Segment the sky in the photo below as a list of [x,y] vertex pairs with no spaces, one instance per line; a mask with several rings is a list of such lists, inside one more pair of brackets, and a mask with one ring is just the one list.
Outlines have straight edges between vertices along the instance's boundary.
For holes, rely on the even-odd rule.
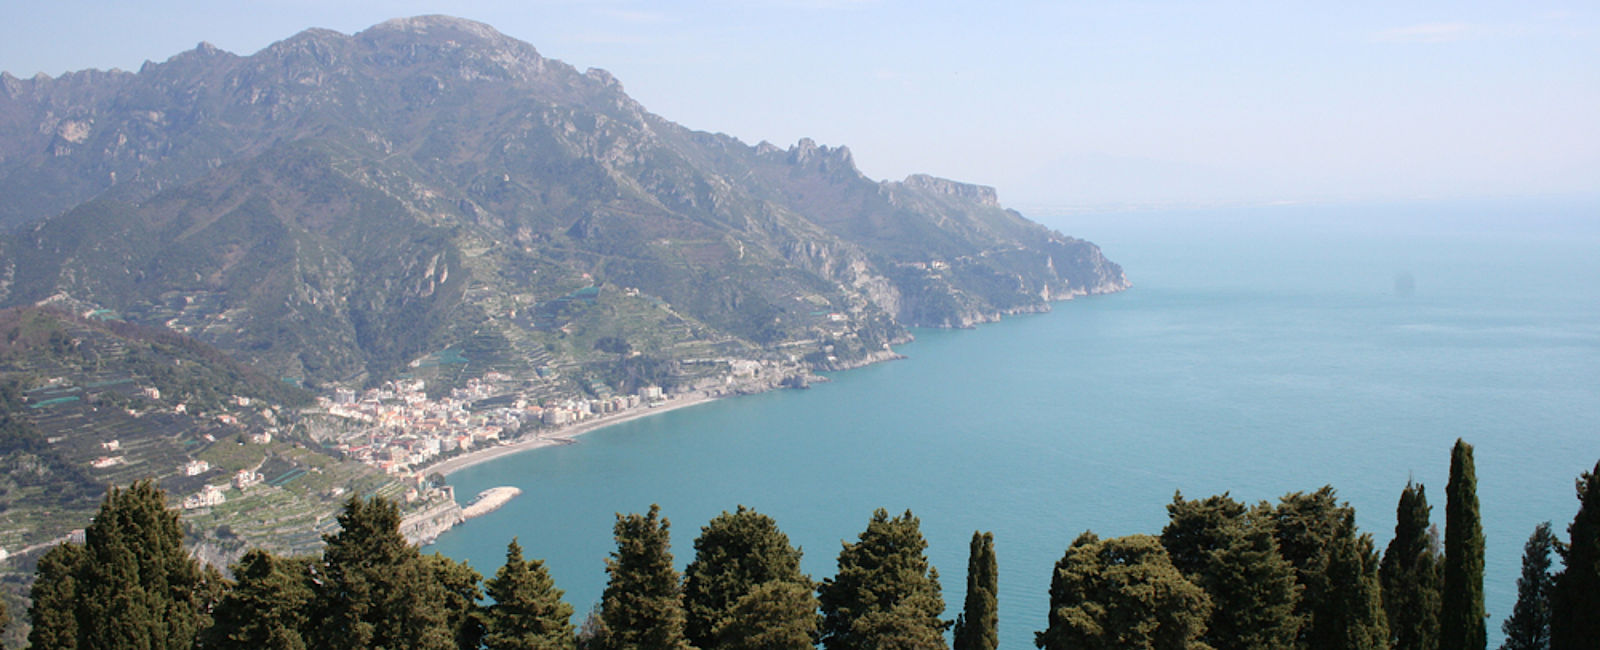
[[889,0],[788,0],[632,1],[456,0],[450,2],[331,0],[10,0],[0,5],[0,69],[21,77],[89,68],[137,70],[145,60],[162,61],[203,41],[245,55],[311,26],[352,33],[392,17],[439,13],[479,20],[579,68],[606,68],[648,109],[691,128],[787,146],[804,137],[850,148],[861,171],[879,181],[921,172],[996,187],[1007,206],[1046,210],[1600,194],[1600,2],[1159,2],[904,2]]

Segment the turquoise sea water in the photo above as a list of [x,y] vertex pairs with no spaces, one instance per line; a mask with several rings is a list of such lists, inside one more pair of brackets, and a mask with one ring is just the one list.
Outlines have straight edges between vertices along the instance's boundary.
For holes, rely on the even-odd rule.
[[1487,545],[1486,583],[1492,648],[1513,602],[1522,544],[1538,522],[1552,519],[1562,533],[1576,510],[1573,483],[1600,455],[1600,200],[1366,206],[1304,206],[1169,213],[1130,213],[1044,219],[1050,226],[1098,242],[1136,284],[1129,292],[1059,304],[1053,313],[1013,318],[972,331],[918,331],[905,360],[837,374],[829,384],[710,403],[614,426],[585,436],[578,445],[537,450],[463,470],[450,478],[462,496],[496,485],[520,485],[525,493],[500,510],[449,532],[431,548],[493,574],[511,537],[546,562],[581,616],[600,598],[614,512],[641,512],[658,502],[672,522],[678,565],[689,562],[698,528],[716,514],[744,503],[772,516],[806,554],[804,566],[817,580],[832,574],[841,539],[855,539],[876,506],[919,515],[954,618],[962,600],[968,538],[974,530],[994,531],[1000,566],[1001,647],[1032,648],[1032,632],[1044,626],[1050,568],[1077,533],[1159,533],[1174,490],[1198,498],[1223,491],[1250,502],[1331,484],[1358,510],[1358,524],[1383,546],[1392,535],[1395,502],[1408,477],[1426,484],[1441,529],[1450,446],[1459,435],[1474,445]]

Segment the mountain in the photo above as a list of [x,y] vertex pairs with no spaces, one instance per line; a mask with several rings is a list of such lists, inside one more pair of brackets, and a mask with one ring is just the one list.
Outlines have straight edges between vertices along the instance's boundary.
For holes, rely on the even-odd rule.
[[0,306],[51,304],[190,334],[273,376],[313,387],[419,376],[445,387],[494,370],[525,379],[530,396],[715,380],[737,359],[808,369],[844,367],[880,357],[913,326],[963,327],[1017,312],[1045,310],[1052,301],[1126,288],[1124,273],[1091,243],[1051,231],[1000,205],[995,190],[917,174],[900,182],[875,182],[859,173],[848,150],[803,140],[787,149],[687,129],[644,110],[603,70],[580,72],[478,22],[433,16],[388,21],[351,36],[313,28],[244,57],[205,44],[134,73],[90,71],[22,79],[0,73],[0,222]]

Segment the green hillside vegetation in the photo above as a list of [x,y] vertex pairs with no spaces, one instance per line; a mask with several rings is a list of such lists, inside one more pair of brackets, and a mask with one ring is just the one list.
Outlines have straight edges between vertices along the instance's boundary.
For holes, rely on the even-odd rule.
[[[197,647],[248,648],[668,648],[813,648],[944,648],[943,596],[915,516],[876,511],[857,541],[842,544],[837,574],[818,583],[798,571],[799,554],[771,518],[742,507],[702,527],[686,577],[673,570],[668,522],[653,505],[647,514],[618,515],[604,601],[580,630],[571,625],[572,609],[539,560],[523,560],[523,549],[512,539],[503,565],[487,583],[475,570],[440,556],[423,556],[398,535],[399,511],[386,498],[348,498],[320,554],[286,557],[253,550],[232,567],[230,581],[181,552],[178,518],[154,484],[145,481],[107,495],[84,544],[57,545],[40,560],[26,620],[12,624],[9,639],[26,636],[35,648]],[[1070,545],[1052,571],[1047,628],[1034,636],[1039,648],[1225,649],[1230,648],[1392,647],[1391,638],[1414,639],[1432,632],[1397,628],[1440,616],[1385,616],[1385,611],[1437,609],[1440,601],[1411,591],[1432,588],[1386,579],[1381,605],[1377,599],[1379,558],[1370,552],[1370,537],[1353,529],[1353,511],[1327,488],[1249,507],[1221,495],[1199,500],[1174,499],[1162,534],[1102,538],[1086,531]],[[1565,541],[1549,539],[1551,527],[1542,524],[1530,543],[1516,616],[1507,620],[1507,648],[1546,647],[1564,650],[1592,645],[1583,633],[1600,567],[1588,559],[1600,542],[1593,520],[1600,509],[1600,467],[1579,477],[1580,510]],[[968,597],[956,638],[957,647],[995,648],[993,536],[973,535]],[[1427,523],[1419,486],[1406,485],[1396,525],[1405,530]],[[1390,547],[1384,563],[1415,560],[1416,546],[1408,541]],[[1551,548],[1566,562],[1552,575]],[[1482,583],[1482,572],[1457,579]],[[1476,498],[1453,490],[1450,499]]]
[[[254,545],[285,553],[313,552],[322,544],[318,533],[330,527],[344,492],[400,497],[404,487],[363,464],[340,461],[306,436],[297,411],[311,402],[305,390],[254,371],[208,345],[167,330],[144,328],[98,314],[82,315],[47,307],[0,310],[0,468],[0,545],[15,557],[4,566],[6,577],[26,575],[41,550],[87,525],[108,485],[125,485],[151,477],[177,503],[208,485],[223,486],[224,504],[187,511],[182,525],[185,539],[225,558]],[[228,484],[241,469],[261,476],[263,483],[241,489]],[[185,466],[197,460],[207,465],[192,475]]]
[[[802,141],[787,149],[686,129],[643,110],[606,72],[575,70],[479,23],[435,16],[391,21],[351,36],[311,29],[244,58],[203,46],[132,74],[89,72],[25,80],[7,78],[0,102],[0,194],[27,197],[1,205],[0,273],[0,306],[58,302],[192,335],[269,374],[320,389],[331,384],[369,386],[404,376],[424,377],[444,391],[495,370],[523,380],[528,397],[583,394],[596,380],[616,388],[642,372],[669,389],[715,379],[719,369],[684,363],[736,359],[801,363],[793,372],[849,367],[881,358],[887,345],[908,339],[906,326],[964,327],[1009,313],[1047,309],[1053,300],[1126,288],[1123,272],[1092,244],[1051,231],[1001,207],[993,190],[920,175],[898,182],[874,182],[857,171],[848,149]],[[602,339],[620,339],[645,360],[619,368],[628,355],[595,347]],[[70,140],[50,134],[81,122],[88,130]],[[449,349],[461,355],[460,363],[428,364]]]

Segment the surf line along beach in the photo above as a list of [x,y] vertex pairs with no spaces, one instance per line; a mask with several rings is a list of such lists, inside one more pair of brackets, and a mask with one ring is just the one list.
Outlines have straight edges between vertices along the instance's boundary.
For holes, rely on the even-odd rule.
[[543,447],[573,443],[578,436],[606,427],[635,419],[663,413],[704,403],[717,399],[722,396],[699,391],[669,396],[661,402],[587,420],[568,427],[536,435],[525,436],[517,440],[473,451],[438,462],[425,468],[421,475],[426,476],[436,473],[446,476],[463,469],[496,459]]

